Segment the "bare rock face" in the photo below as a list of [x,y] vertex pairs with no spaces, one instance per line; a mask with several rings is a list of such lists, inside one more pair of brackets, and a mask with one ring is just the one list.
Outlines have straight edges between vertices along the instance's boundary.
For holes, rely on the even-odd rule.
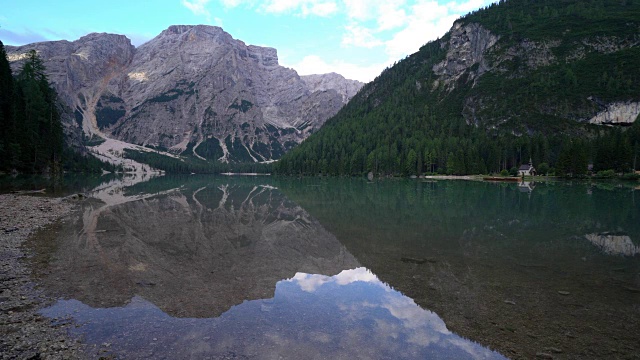
[[171,26],[155,38],[136,49],[124,35],[90,34],[74,42],[63,41],[38,43],[19,47],[6,47],[14,68],[18,68],[27,50],[36,49],[45,62],[50,78],[64,101],[75,113],[75,118],[86,134],[108,137],[157,149],[192,155],[208,160],[261,162],[276,159],[320,127],[356,93],[363,84],[345,79],[338,74],[314,75],[308,83],[293,70],[279,66],[276,49],[248,45],[235,39],[218,27],[200,26]]
[[344,103],[346,103],[357,94],[358,91],[362,88],[363,84],[359,81],[346,79],[341,75],[336,73],[329,73],[327,74],[318,74],[301,76],[302,79],[313,92],[320,91],[327,91],[336,90],[342,97]]
[[632,125],[640,115],[640,102],[615,102],[608,105],[605,110],[601,111],[594,117],[589,120],[589,123],[601,125]]
[[487,50],[493,47],[498,42],[499,37],[493,34],[479,24],[475,23],[464,25],[458,22],[453,25],[448,43],[442,43],[442,46],[448,46],[448,51],[445,60],[433,66],[433,72],[438,75],[447,87],[452,86],[458,78],[474,65],[478,64],[478,68],[473,75],[475,76],[480,75],[489,69],[485,56]]

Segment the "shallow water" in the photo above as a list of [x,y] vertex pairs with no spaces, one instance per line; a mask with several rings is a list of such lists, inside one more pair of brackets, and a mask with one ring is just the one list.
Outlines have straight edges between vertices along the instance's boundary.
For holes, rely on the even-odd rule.
[[640,325],[640,205],[636,189],[580,183],[508,184],[462,181],[387,180],[370,183],[357,179],[298,179],[215,177],[164,177],[138,183],[111,182],[98,188],[77,216],[55,228],[41,233],[32,242],[38,254],[31,262],[44,289],[61,297],[59,302],[42,312],[56,321],[74,321],[80,325],[72,330],[89,344],[92,357],[111,355],[120,358],[407,358],[530,358],[543,354],[563,358],[639,357]]
[[151,175],[143,174],[109,174],[99,175],[95,174],[89,175],[66,173],[61,176],[54,177],[39,175],[12,175],[0,174],[0,194],[15,192],[37,192],[33,195],[62,197],[77,193],[89,191],[103,183],[113,180],[123,180],[126,178],[138,178],[148,180]]

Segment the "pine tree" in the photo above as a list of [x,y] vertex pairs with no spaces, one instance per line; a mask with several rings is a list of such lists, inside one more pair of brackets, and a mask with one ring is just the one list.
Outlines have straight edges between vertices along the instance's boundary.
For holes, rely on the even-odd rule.
[[14,121],[11,109],[12,109],[13,95],[13,79],[11,70],[3,43],[0,40],[0,159],[3,159],[3,163],[0,167],[1,171],[10,164],[4,162],[9,159],[8,153],[14,126]]
[[16,79],[16,89],[13,100],[14,116],[16,127],[15,139],[10,148],[12,158],[20,162],[14,161],[14,165],[30,172],[55,172],[60,171],[63,140],[63,132],[59,113],[57,107],[57,95],[50,85],[45,72],[46,70],[42,61],[34,50],[28,52],[28,57]]

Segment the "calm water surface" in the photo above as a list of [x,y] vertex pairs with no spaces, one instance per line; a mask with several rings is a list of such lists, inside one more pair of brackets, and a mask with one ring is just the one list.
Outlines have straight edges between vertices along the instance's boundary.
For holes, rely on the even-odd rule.
[[204,177],[162,177],[143,182],[114,180],[98,187],[76,216],[50,230],[40,233],[32,243],[38,254],[31,262],[42,286],[61,299],[42,313],[58,322],[75,321],[72,331],[90,345],[90,356],[127,358],[402,359],[490,359],[550,356],[561,358],[640,358],[640,193],[634,188],[580,183],[504,184],[463,181],[387,180],[370,183],[359,179],[302,179]]

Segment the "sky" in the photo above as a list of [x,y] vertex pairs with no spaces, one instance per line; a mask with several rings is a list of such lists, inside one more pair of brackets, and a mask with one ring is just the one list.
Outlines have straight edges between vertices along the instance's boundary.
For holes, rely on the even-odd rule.
[[65,40],[73,41],[88,33],[99,32],[123,34],[130,38],[136,47],[156,36],[171,25],[200,24],[219,26],[234,37],[248,44],[277,48],[280,65],[295,69],[301,75],[336,72],[348,78],[367,82],[372,80],[385,68],[415,52],[423,45],[444,35],[456,19],[469,12],[488,5],[496,0],[233,0],[120,0],[98,1],[76,0],[0,0],[0,40],[6,45],[22,45],[38,41]]

